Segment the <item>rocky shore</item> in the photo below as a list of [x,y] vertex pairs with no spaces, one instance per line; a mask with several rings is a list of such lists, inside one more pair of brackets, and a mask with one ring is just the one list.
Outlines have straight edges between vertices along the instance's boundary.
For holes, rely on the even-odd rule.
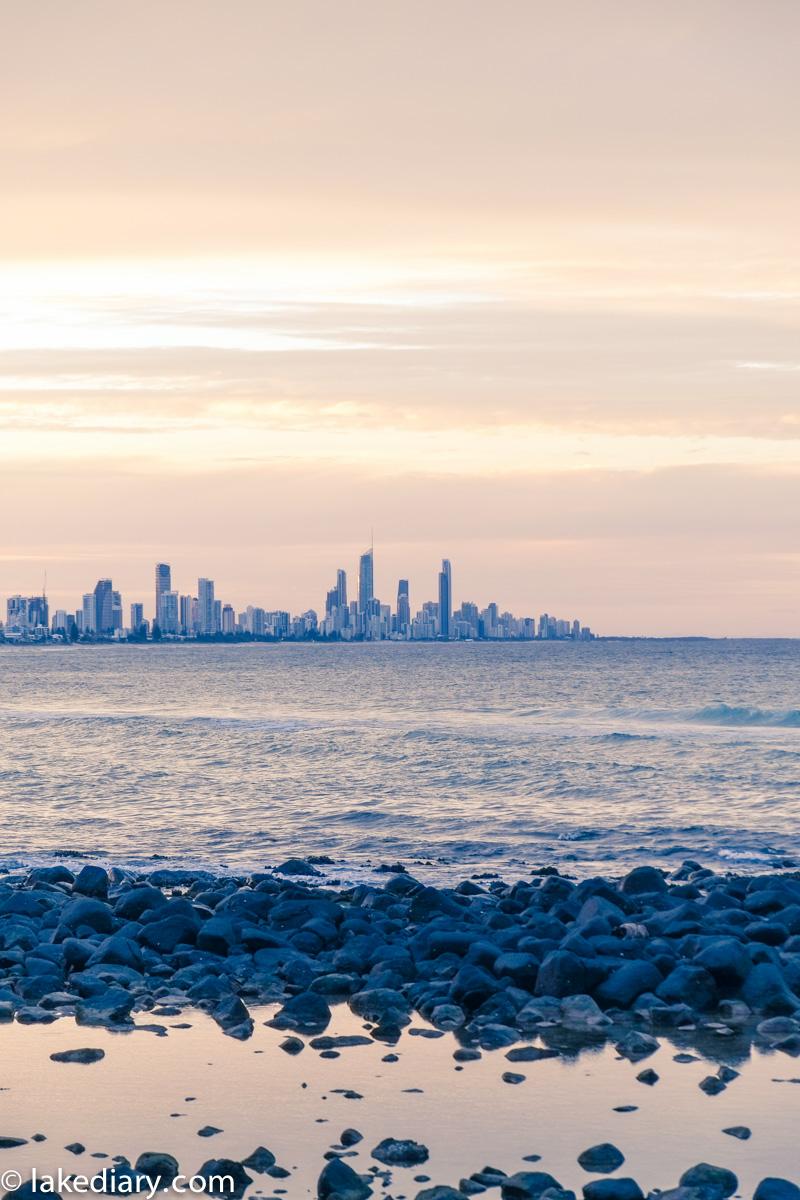
[[[286,1034],[281,1049],[295,1055],[308,1045],[322,1055],[338,1056],[354,1039],[326,1035],[333,1005],[345,1002],[363,1023],[363,1037],[384,1044],[388,1056],[416,1013],[425,1021],[419,1036],[454,1035],[456,1069],[487,1051],[503,1051],[509,1068],[501,1078],[510,1085],[524,1081],[526,1064],[609,1039],[623,1058],[643,1064],[639,1082],[654,1085],[659,1076],[645,1065],[662,1033],[676,1039],[723,1038],[730,1047],[755,1042],[792,1057],[800,1054],[800,876],[790,873],[753,876],[720,875],[689,861],[669,875],[645,865],[618,879],[593,878],[575,882],[548,867],[514,883],[478,877],[444,889],[423,885],[399,865],[385,868],[377,882],[345,886],[329,882],[312,860],[296,859],[245,878],[160,868],[144,875],[87,864],[74,872],[61,863],[0,879],[0,1019],[33,1024],[72,1014],[79,1025],[124,1029],[197,1008],[211,1015],[225,1033],[243,1041],[251,1036],[258,1006],[276,1006],[268,1022]],[[373,1152],[376,1173],[361,1176],[346,1162],[359,1131],[346,1130],[319,1176],[320,1200],[365,1200],[379,1186],[386,1197],[393,1167],[424,1164],[428,1153],[420,1144],[387,1137]],[[418,1200],[457,1200],[495,1188],[503,1200],[571,1197],[549,1173],[533,1170],[509,1174],[490,1166],[453,1186],[437,1186],[418,1172]],[[723,1168],[700,1163],[662,1194],[665,1200],[721,1200],[737,1191],[737,1178]],[[639,1200],[643,1192],[633,1180],[615,1175],[585,1184],[585,1200]],[[584,1170],[604,1177],[618,1171],[623,1161],[613,1144],[589,1147],[579,1160]],[[800,1200],[800,1188],[775,1178],[758,1185],[756,1200]],[[710,1097],[726,1089],[738,1075],[725,1065],[699,1085]],[[88,1066],[103,1056],[89,1045],[53,1057],[54,1061]],[[239,1194],[249,1185],[248,1164],[236,1163]],[[750,1136],[746,1126],[724,1131],[739,1140]]]

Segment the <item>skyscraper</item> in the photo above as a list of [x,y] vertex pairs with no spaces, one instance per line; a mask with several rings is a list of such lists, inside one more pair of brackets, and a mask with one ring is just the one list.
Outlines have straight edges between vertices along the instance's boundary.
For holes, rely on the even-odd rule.
[[95,609],[93,629],[96,633],[107,634],[113,631],[114,612],[113,597],[113,587],[111,579],[102,579],[97,582],[94,591],[94,605]]
[[138,633],[144,622],[144,608],[142,603],[132,603],[130,606],[130,626],[133,633]]
[[337,571],[337,581],[336,585],[337,599],[336,603],[338,608],[343,609],[347,609],[347,580],[346,573],[342,568]]
[[439,636],[443,639],[449,639],[451,631],[452,599],[452,581],[450,560],[444,559],[442,563],[442,568],[439,574]]
[[206,578],[198,578],[198,616],[199,634],[211,637],[215,632],[215,610],[214,581]]
[[165,563],[157,563],[155,566],[155,596],[154,619],[161,624],[161,598],[162,594],[171,590],[171,566]]
[[370,546],[370,550],[361,555],[359,565],[358,611],[362,614],[366,612],[370,601],[374,598],[374,579],[373,575],[374,561],[373,548]]
[[399,633],[403,633],[411,621],[409,591],[409,583],[407,579],[400,579],[398,583],[397,600],[397,628]]

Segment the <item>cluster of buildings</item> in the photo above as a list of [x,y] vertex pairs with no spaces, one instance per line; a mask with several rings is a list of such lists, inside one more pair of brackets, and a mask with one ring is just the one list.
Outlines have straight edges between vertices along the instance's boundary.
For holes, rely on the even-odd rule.
[[31,597],[16,595],[7,600],[5,624],[0,624],[0,638],[9,641],[66,641],[195,639],[379,641],[593,639],[592,630],[576,621],[545,615],[519,618],[491,603],[482,609],[466,600],[454,611],[451,561],[444,559],[438,578],[438,599],[425,601],[413,616],[408,579],[399,579],[395,607],[382,602],[374,595],[374,552],[372,548],[360,556],[356,597],[349,599],[346,570],[338,569],[335,584],[327,593],[323,618],[311,609],[297,616],[252,605],[239,612],[216,596],[214,580],[199,577],[196,596],[173,588],[170,564],[156,563],[153,614],[146,617],[143,603],[131,603],[126,623],[122,598],[111,579],[100,579],[75,611],[56,609],[51,619],[46,595]]

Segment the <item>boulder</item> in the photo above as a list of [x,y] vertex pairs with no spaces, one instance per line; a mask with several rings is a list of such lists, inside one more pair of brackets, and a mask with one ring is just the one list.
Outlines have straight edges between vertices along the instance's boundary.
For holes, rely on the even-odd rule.
[[738,1179],[732,1171],[706,1163],[699,1163],[685,1171],[681,1176],[679,1182],[680,1186],[684,1187],[701,1189],[705,1197],[724,1200],[738,1190]]
[[318,1200],[364,1200],[372,1195],[372,1187],[347,1164],[341,1158],[334,1158],[329,1161],[323,1169],[317,1181],[317,1194]]
[[535,990],[536,996],[550,996],[561,998],[578,994],[586,994],[590,989],[590,976],[584,961],[570,951],[554,950],[545,957],[539,969]]
[[397,1139],[387,1136],[371,1152],[373,1158],[389,1166],[408,1167],[421,1164],[428,1160],[429,1154],[427,1147],[415,1141],[408,1139]]
[[619,1149],[610,1143],[601,1143],[587,1149],[578,1156],[578,1164],[586,1171],[601,1174],[609,1174],[618,1169],[624,1161],[624,1156]]

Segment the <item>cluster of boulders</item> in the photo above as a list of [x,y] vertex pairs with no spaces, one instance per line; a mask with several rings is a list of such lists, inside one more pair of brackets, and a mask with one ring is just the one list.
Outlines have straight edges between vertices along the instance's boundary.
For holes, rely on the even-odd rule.
[[[416,1193],[415,1200],[461,1200],[497,1189],[501,1200],[576,1200],[575,1192],[563,1187],[550,1173],[539,1170],[523,1170],[509,1176],[498,1167],[486,1166],[459,1182],[458,1188],[447,1185],[427,1186]],[[739,1185],[736,1175],[726,1168],[700,1162],[683,1172],[677,1186],[648,1193],[647,1200],[726,1200],[737,1192]],[[368,1200],[374,1193],[375,1176],[359,1173],[339,1158],[333,1158],[322,1171],[317,1184],[317,1200]],[[645,1200],[645,1193],[633,1178],[621,1177],[593,1179],[582,1187],[583,1200]],[[585,1171],[603,1174],[616,1170],[624,1160],[620,1152],[610,1143],[588,1148],[578,1159]],[[783,1178],[769,1177],[761,1181],[754,1192],[753,1200],[800,1200],[800,1188]]]
[[189,1004],[210,1012],[227,1034],[245,1039],[253,1030],[250,1006],[282,1004],[272,1023],[294,1033],[320,1034],[329,1023],[331,1003],[346,1000],[374,1037],[392,1043],[415,1011],[440,1030],[454,1030],[464,1047],[504,1047],[555,1023],[599,1035],[623,1013],[659,1031],[680,1028],[709,1013],[732,1029],[770,1018],[770,1044],[794,1054],[800,1051],[800,877],[793,873],[747,877],[715,874],[690,861],[669,875],[642,865],[618,880],[591,877],[576,883],[549,868],[510,885],[498,879],[469,879],[453,887],[428,887],[397,866],[384,882],[334,888],[305,860],[291,860],[281,868],[240,878],[161,868],[145,875],[85,864],[76,874],[61,863],[0,880],[0,1018],[34,1023],[72,1012],[80,1023],[125,1026],[134,1011],[179,1012]]
[[[411,1140],[387,1137],[372,1150],[371,1157],[388,1168],[373,1166],[361,1174],[345,1160],[364,1135],[348,1128],[326,1154],[326,1163],[317,1179],[316,1200],[366,1200],[378,1194],[392,1200],[393,1167],[415,1169],[428,1160],[427,1147]],[[431,1184],[429,1176],[419,1173],[413,1179],[426,1185],[416,1193],[415,1200],[458,1200],[493,1192],[502,1200],[576,1200],[575,1192],[562,1186],[549,1172],[529,1168],[510,1174],[489,1164],[460,1180],[457,1186]],[[92,1178],[91,1194],[126,1196],[165,1194],[179,1177],[179,1161],[166,1152],[144,1152],[133,1165],[122,1156]],[[242,1161],[225,1158],[207,1160],[192,1177],[192,1193],[228,1200],[241,1200],[257,1174],[285,1181],[291,1172],[277,1165],[275,1155],[263,1145]],[[613,1144],[605,1143],[587,1148],[577,1159],[584,1172],[598,1176],[582,1186],[583,1200],[645,1200],[645,1193],[633,1177],[609,1176],[624,1164],[624,1156]],[[683,1172],[676,1187],[648,1192],[647,1200],[726,1200],[739,1191],[738,1177],[727,1168],[700,1162]],[[766,1177],[756,1187],[752,1200],[800,1200],[800,1187],[780,1177]],[[5,1195],[4,1200],[34,1200],[37,1195],[48,1194],[29,1180]],[[538,1155],[530,1155],[528,1160],[536,1162]]]

